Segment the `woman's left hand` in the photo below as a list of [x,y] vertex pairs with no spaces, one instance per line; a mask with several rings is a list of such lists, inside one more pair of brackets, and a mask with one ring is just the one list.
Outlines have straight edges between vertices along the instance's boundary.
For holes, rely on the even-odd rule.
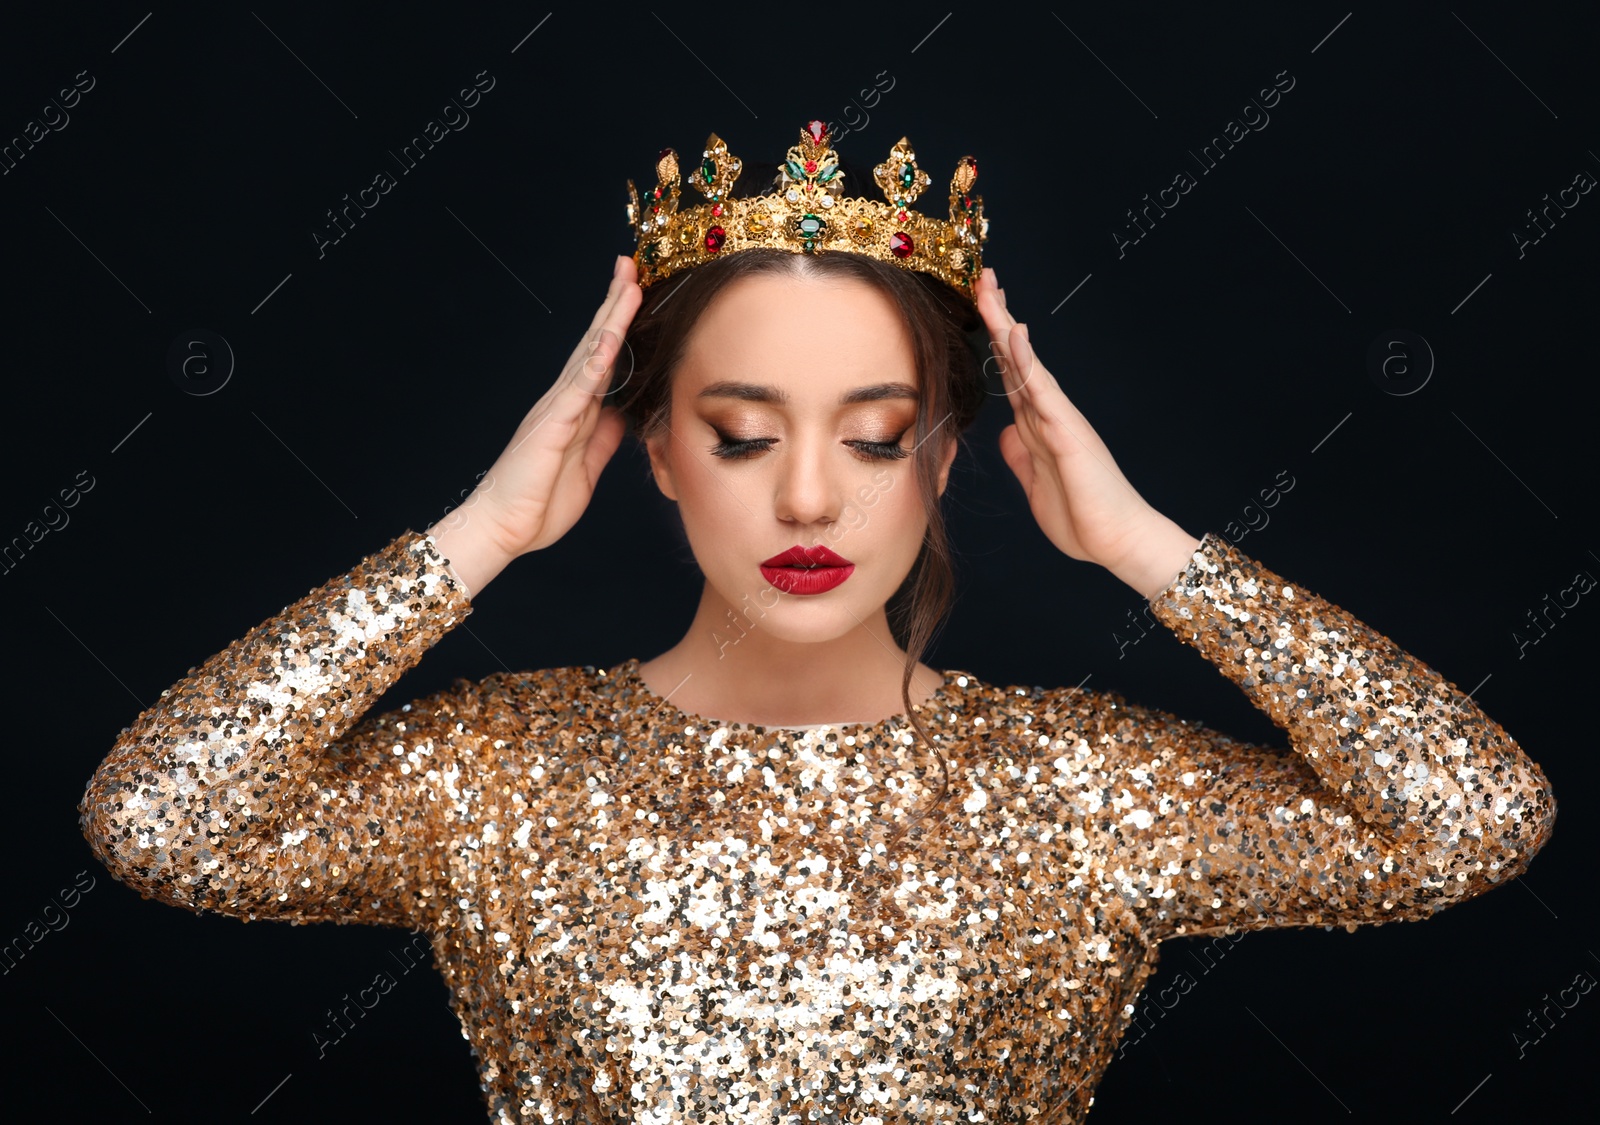
[[1102,440],[1032,351],[1026,328],[1008,313],[993,270],[985,267],[976,285],[977,307],[989,331],[1015,421],[1003,429],[998,440],[1002,456],[1021,483],[1036,521],[1049,539],[1068,556],[1102,565],[1149,597],[1162,590],[1181,569],[1199,541],[1156,510],[1130,485]]

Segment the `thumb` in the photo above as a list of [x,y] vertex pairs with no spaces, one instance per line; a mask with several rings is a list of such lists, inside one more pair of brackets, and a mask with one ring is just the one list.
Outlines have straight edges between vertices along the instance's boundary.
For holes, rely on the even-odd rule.
[[584,467],[592,489],[600,474],[619,446],[626,432],[626,424],[619,409],[613,406],[605,406],[601,410],[584,451]]
[[999,434],[999,446],[1003,459],[1020,481],[1025,492],[1031,496],[1033,480],[1033,469],[1031,456],[1017,431],[1017,425],[1013,423],[1006,426]]

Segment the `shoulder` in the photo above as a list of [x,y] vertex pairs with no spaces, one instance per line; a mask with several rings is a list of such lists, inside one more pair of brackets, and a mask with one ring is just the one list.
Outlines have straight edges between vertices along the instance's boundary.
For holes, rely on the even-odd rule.
[[1140,762],[1163,754],[1165,747],[1211,735],[1203,723],[1186,720],[1163,710],[1130,702],[1121,692],[1090,688],[1083,682],[1071,687],[984,681],[966,671],[951,671],[947,682],[948,714],[942,716],[952,743],[966,757],[979,761],[1001,755],[1037,766],[1040,770],[1065,769],[1077,774],[1087,762],[1099,769],[1137,768]]
[[981,678],[963,669],[946,670],[947,682],[935,698],[936,712],[933,717],[951,753],[973,767],[1002,767],[1009,762],[1035,762],[1044,757],[1053,757],[1065,740],[1074,742],[1080,737],[1090,697],[1076,688],[1056,688]]
[[530,670],[493,672],[475,681],[460,676],[447,685],[369,721],[379,741],[405,746],[430,757],[457,790],[480,790],[525,778],[538,783],[540,790],[553,789],[575,761],[582,762],[607,734],[614,708],[606,702],[609,685],[604,671],[590,666],[564,666]]
[[476,680],[456,676],[449,684],[378,713],[368,714],[362,725],[366,730],[425,737],[462,747],[503,742],[537,734],[566,725],[572,712],[589,709],[594,693],[595,670],[578,667],[563,667],[532,670],[495,672]]
[[412,704],[436,709],[438,713],[484,730],[532,730],[580,725],[588,718],[607,718],[622,694],[607,670],[590,665],[570,665],[528,670],[493,672],[476,681],[458,677],[449,687]]
[[459,678],[445,694],[445,704],[484,724],[507,723],[518,728],[560,728],[580,733],[600,733],[630,726],[636,712],[648,711],[656,701],[628,674],[626,663],[612,668],[590,665],[568,665],[532,670],[494,672],[475,682]]
[[946,700],[951,720],[984,740],[993,740],[1004,734],[1025,736],[1048,730],[1070,730],[1083,731],[1136,720],[1142,709],[1131,706],[1118,692],[1086,690],[1085,685],[1049,687],[1035,684],[985,680],[963,670],[950,670],[940,698]]

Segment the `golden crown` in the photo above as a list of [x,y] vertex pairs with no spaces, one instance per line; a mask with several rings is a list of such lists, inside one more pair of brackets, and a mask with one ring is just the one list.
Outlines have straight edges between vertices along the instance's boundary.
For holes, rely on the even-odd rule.
[[681,178],[676,150],[663,148],[655,165],[658,183],[642,208],[634,182],[629,179],[627,217],[635,232],[638,282],[645,287],[674,273],[747,248],[772,247],[798,253],[840,251],[861,254],[905,268],[933,274],[969,298],[981,269],[981,246],[989,232],[980,197],[970,193],[977,174],[977,163],[970,155],[959,160],[950,187],[948,222],[913,211],[911,206],[930,182],[904,136],[893,146],[886,161],[875,166],[873,176],[886,201],[843,195],[843,175],[825,123],[814,119],[801,128],[799,143],[789,149],[772,193],[733,199],[727,197],[743,166],[714,132],[708,139],[701,163],[689,180],[708,202],[680,211],[678,207]]

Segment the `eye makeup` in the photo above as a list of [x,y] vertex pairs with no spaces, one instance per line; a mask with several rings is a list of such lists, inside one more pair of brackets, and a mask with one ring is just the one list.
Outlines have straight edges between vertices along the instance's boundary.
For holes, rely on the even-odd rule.
[[[708,449],[711,454],[725,460],[741,460],[748,459],[771,447],[778,439],[766,438],[738,439],[724,434],[721,429],[712,425],[719,441]],[[899,445],[905,431],[886,440],[874,440],[858,439],[843,443],[857,450],[866,460],[897,460],[910,456],[911,451]]]

